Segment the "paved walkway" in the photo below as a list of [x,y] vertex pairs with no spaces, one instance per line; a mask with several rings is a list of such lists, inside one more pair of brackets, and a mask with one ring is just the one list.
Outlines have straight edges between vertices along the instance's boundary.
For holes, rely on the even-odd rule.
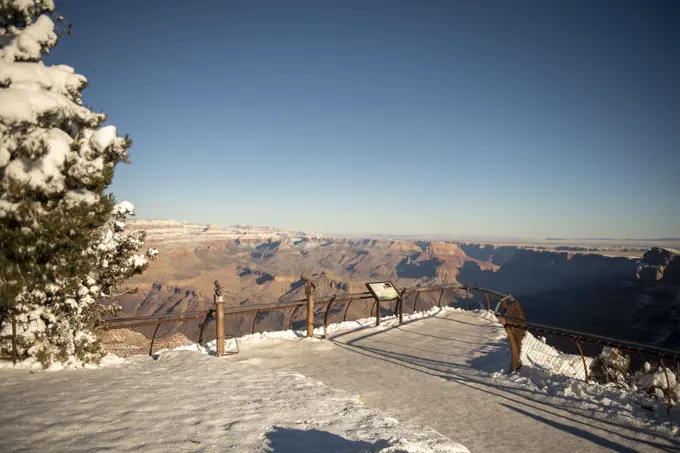
[[268,368],[293,370],[333,386],[361,395],[367,404],[388,413],[404,423],[424,424],[465,445],[473,452],[599,452],[614,451],[627,453],[660,451],[680,453],[680,440],[619,420],[610,420],[596,411],[587,411],[565,406],[563,400],[539,394],[503,381],[494,380],[478,370],[499,371],[489,368],[509,359],[506,342],[500,328],[475,314],[467,312],[441,312],[435,317],[414,321],[382,330],[368,328],[331,335],[328,341],[301,341],[293,348],[282,346],[280,341],[255,345],[243,345],[240,354],[226,360],[264,362]]

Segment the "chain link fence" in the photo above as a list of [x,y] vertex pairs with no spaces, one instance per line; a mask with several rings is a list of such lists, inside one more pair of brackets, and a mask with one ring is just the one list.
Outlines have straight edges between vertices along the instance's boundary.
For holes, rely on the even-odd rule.
[[586,382],[595,382],[621,388],[631,388],[666,400],[669,410],[680,401],[680,386],[678,380],[680,373],[680,351],[676,351],[614,339],[537,324],[526,321],[513,320],[505,325],[509,333],[520,337],[519,366],[524,366],[543,371],[552,375],[557,375]]

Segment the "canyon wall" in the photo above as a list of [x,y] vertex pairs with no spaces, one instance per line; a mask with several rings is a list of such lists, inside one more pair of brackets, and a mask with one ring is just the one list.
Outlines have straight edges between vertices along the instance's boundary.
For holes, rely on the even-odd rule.
[[[356,240],[238,225],[227,229],[165,221],[143,221],[134,223],[133,227],[147,230],[149,244],[162,252],[145,274],[132,280],[129,286],[138,288],[138,292],[120,297],[118,301],[123,307],[123,315],[146,315],[203,310],[212,307],[213,280],[219,280],[224,288],[227,306],[251,305],[304,298],[303,274],[317,281],[319,296],[365,291],[364,282],[389,280],[398,286],[421,286],[460,282],[473,284],[512,294],[523,304],[527,318],[543,323],[663,345],[680,345],[680,326],[677,270],[680,266],[680,259],[650,251],[643,260],[625,257],[612,257],[592,251],[551,250],[515,245],[497,245],[382,239]],[[282,314],[262,315],[262,329],[280,324]],[[356,303],[349,318],[368,314],[371,305]],[[447,303],[460,303],[460,294],[447,295]],[[240,329],[252,329],[252,322],[244,319],[239,322]],[[486,306],[482,295],[466,302]],[[419,303],[423,307],[437,302],[425,296]]]

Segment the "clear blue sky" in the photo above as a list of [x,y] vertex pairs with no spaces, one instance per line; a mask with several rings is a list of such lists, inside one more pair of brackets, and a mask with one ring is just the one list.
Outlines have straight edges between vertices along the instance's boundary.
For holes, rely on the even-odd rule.
[[47,63],[69,64],[89,79],[84,102],[109,114],[111,124],[133,137],[132,164],[119,166],[112,189],[118,199],[135,202],[139,216],[224,225],[243,223],[334,233],[431,233],[541,237],[548,236],[680,237],[680,1],[543,1],[201,1],[57,1],[57,11],[73,24],[74,33],[55,48]]

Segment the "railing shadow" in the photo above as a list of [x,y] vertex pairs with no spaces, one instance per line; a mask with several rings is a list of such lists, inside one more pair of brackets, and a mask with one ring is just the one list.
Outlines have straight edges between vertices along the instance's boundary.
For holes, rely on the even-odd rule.
[[[344,335],[352,335],[352,332],[345,332],[330,339],[335,345],[348,351],[393,364],[415,371],[454,382],[460,385],[507,400],[513,407],[522,406],[533,411],[543,412],[554,418],[565,418],[563,414],[553,412],[552,410],[568,413],[578,418],[566,418],[569,422],[586,426],[591,430],[599,430],[629,441],[647,445],[669,453],[680,453],[680,446],[677,440],[668,435],[657,431],[631,425],[636,421],[631,417],[630,424],[619,423],[590,415],[584,410],[576,408],[580,399],[570,396],[546,395],[538,391],[503,384],[497,380],[490,381],[488,377],[480,376],[479,372],[501,371],[497,369],[490,369],[492,364],[497,363],[505,353],[509,362],[509,344],[507,340],[494,343],[483,355],[476,357],[463,354],[458,356],[471,358],[463,364],[423,357],[362,344],[362,340],[375,341],[374,336],[385,334],[394,329],[398,329],[402,326],[396,326],[343,341]],[[582,437],[602,446],[608,446],[616,451],[629,452],[634,450],[575,427],[570,433],[585,433]],[[636,433],[643,437],[628,436],[615,430],[603,428],[588,422],[595,422]],[[572,404],[573,408],[568,404],[552,403],[549,399],[563,400]],[[607,405],[598,404],[603,411]],[[553,427],[557,427],[554,421],[551,421]],[[436,354],[438,351],[428,351]],[[665,441],[672,445],[661,443]],[[419,321],[414,320],[407,323]]]
[[580,437],[602,447],[604,447],[620,453],[638,453],[638,451],[609,440],[585,430],[572,426],[554,421],[512,406],[501,402],[501,406],[505,407],[520,414],[538,421],[552,427],[568,433],[575,436]]
[[[390,356],[380,349],[357,346],[349,346],[344,343],[333,342],[335,345],[351,352],[367,356],[373,359],[381,360],[435,377],[454,382],[460,385],[504,399],[515,405],[519,404],[533,410],[545,412],[553,417],[565,419],[564,415],[546,410],[539,406],[546,406],[556,410],[566,412],[583,419],[634,432],[646,437],[661,439],[672,444],[677,445],[677,441],[668,435],[660,433],[652,429],[647,429],[619,423],[591,416],[565,406],[548,402],[531,396],[533,394],[539,397],[545,397],[545,395],[529,389],[520,389],[498,384],[491,385],[482,379],[476,379],[469,375],[464,375],[451,371],[445,371],[438,368],[431,368],[427,366],[428,359],[418,364],[418,357],[413,360],[404,360]],[[647,445],[669,453],[680,453],[680,446],[669,446],[659,442],[638,437],[626,436],[619,432],[602,428],[582,420],[568,418],[567,420],[620,437],[626,440]],[[552,396],[556,398],[577,402],[577,398]],[[457,364],[450,364],[451,367],[462,367]],[[381,353],[385,356],[380,357]]]

